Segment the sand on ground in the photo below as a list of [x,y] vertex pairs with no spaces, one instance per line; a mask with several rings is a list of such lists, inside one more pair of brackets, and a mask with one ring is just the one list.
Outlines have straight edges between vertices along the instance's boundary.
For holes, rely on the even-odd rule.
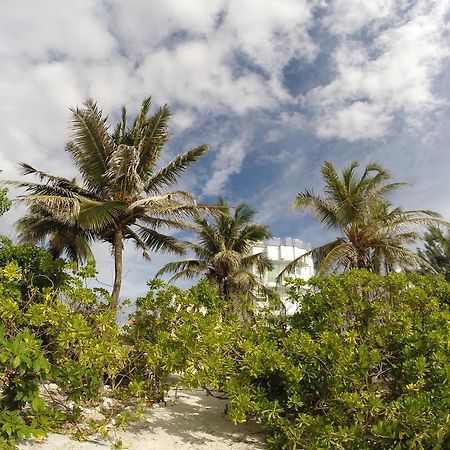
[[[167,405],[156,405],[149,410],[145,420],[135,423],[126,431],[117,432],[115,439],[121,439],[126,448],[134,450],[200,450],[204,449],[215,450],[259,450],[264,449],[264,434],[257,424],[245,424],[234,426],[224,413],[226,401],[209,396],[205,391],[183,391],[178,391],[176,400],[173,392],[169,393]],[[111,449],[112,441],[95,437],[83,442],[72,441],[68,435],[56,434],[50,434],[45,441],[26,440],[19,445],[20,450],[92,450]]]

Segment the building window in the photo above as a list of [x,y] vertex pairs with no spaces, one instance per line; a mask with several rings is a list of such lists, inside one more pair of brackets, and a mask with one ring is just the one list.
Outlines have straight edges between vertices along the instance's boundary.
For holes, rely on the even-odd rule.
[[277,280],[278,272],[276,268],[272,268],[268,273],[268,282],[271,283],[276,283]]

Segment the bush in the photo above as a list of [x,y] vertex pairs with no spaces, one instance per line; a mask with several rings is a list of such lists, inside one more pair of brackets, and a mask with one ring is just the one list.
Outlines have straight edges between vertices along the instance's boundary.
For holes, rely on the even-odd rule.
[[257,417],[270,432],[269,443],[273,449],[444,449],[450,447],[450,388],[449,311],[450,285],[439,277],[393,274],[384,277],[364,271],[353,270],[338,276],[310,280],[310,289],[304,297],[299,296],[304,282],[297,280],[292,282],[291,299],[301,301],[300,311],[291,318],[289,326],[271,325],[262,320],[257,324],[242,325],[238,332],[234,332],[223,348],[209,354],[199,365],[205,367],[195,376],[228,391],[231,402],[231,418],[236,422],[244,421],[250,417]]
[[37,294],[45,288],[57,290],[63,286],[67,280],[67,274],[65,270],[65,262],[61,259],[54,260],[45,249],[29,244],[14,245],[8,238],[0,235],[0,268],[3,268],[14,262],[21,268],[21,276],[17,283],[21,293],[21,298],[17,300],[22,304],[26,304],[28,301],[37,302],[39,297]]
[[[213,346],[221,347],[226,344],[218,332],[224,311],[225,304],[213,289],[205,281],[185,292],[173,286],[166,286],[160,279],[149,282],[149,291],[145,297],[138,298],[136,302],[136,313],[131,316],[130,324],[126,328],[126,341],[131,349],[130,364],[124,376],[135,396],[148,398],[154,401],[163,400],[164,394],[169,387],[168,379],[170,375],[175,373],[182,376],[198,369],[198,364],[204,360]],[[188,386],[198,385],[201,381],[190,378],[183,381]]]
[[[83,269],[78,273],[64,273],[65,283],[58,289],[36,286],[31,282],[39,277],[27,278],[23,273],[27,270],[22,268],[13,260],[0,270],[0,405],[2,409],[0,416],[0,448],[14,448],[15,439],[32,435],[40,436],[64,423],[65,415],[47,406],[39,391],[39,385],[45,382],[53,382],[62,388],[67,400],[95,400],[106,377],[114,378],[124,365],[129,351],[123,344],[123,336],[106,302],[101,299],[105,292],[98,289],[91,290],[84,287],[84,277],[92,274],[92,268]],[[24,301],[24,292],[33,294]]]
[[4,268],[0,270],[0,402],[0,448],[13,448],[14,441],[18,438],[28,437],[31,435],[40,436],[51,430],[58,420],[57,414],[46,406],[39,393],[39,383],[48,377],[50,370],[50,365],[41,348],[42,343],[29,328],[19,327],[15,319],[20,307],[17,302],[20,297],[19,285],[22,272],[16,263],[11,263]]

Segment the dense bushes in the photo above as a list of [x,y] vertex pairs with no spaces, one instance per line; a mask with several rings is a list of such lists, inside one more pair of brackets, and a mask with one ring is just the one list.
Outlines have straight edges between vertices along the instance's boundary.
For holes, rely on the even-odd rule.
[[[394,274],[384,277],[356,270],[340,275],[311,281],[309,291],[301,301],[301,308],[288,325],[269,326],[266,321],[242,328],[226,345],[226,349],[209,355],[207,359],[219,361],[212,377],[204,380],[228,391],[232,403],[231,417],[237,422],[257,416],[270,432],[269,443],[273,449],[303,449],[445,449],[450,447],[450,388],[450,354],[448,340],[450,329],[448,302],[450,298],[450,286],[442,278]],[[297,300],[302,281],[294,281],[290,297]]]
[[[16,438],[44,434],[69,419],[69,414],[55,408],[40,395],[39,387],[45,382],[57,383],[67,400],[96,400],[105,382],[121,397],[157,401],[163,398],[171,374],[177,373],[181,384],[190,387],[203,386],[225,392],[230,398],[230,418],[237,423],[256,417],[269,432],[268,445],[275,449],[444,449],[450,446],[450,388],[449,311],[450,285],[440,277],[393,274],[384,277],[356,270],[337,276],[311,280],[305,296],[302,281],[292,281],[291,299],[301,305],[297,314],[289,318],[267,311],[251,315],[244,321],[229,310],[229,306],[203,281],[186,292],[156,280],[149,283],[149,293],[136,301],[136,311],[127,326],[120,330],[108,306],[109,296],[103,289],[86,289],[84,279],[96,273],[90,265],[76,272],[64,270],[60,288],[32,284],[41,278],[38,267],[8,256],[0,269],[0,448],[11,446]],[[8,244],[9,255],[20,254],[12,244]],[[26,249],[42,261],[46,255]],[[37,274],[28,278],[31,269]]]
[[233,315],[218,298],[205,307],[205,299],[215,298],[204,283],[188,292],[152,283],[149,295],[138,302],[139,307],[130,334],[135,344],[136,360],[141,361],[140,374],[159,374],[160,381],[173,371],[180,373],[180,381],[187,386],[205,386],[227,392],[232,406],[228,414],[233,421],[240,422],[252,417],[259,419],[269,432],[269,445],[275,449],[421,449],[446,449],[450,444],[450,420],[448,413],[450,406],[450,350],[448,346],[450,285],[441,278],[394,274],[384,277],[356,270],[341,275],[311,280],[308,292],[302,299],[304,281],[293,281],[290,298],[302,304],[299,312],[289,319],[263,312],[245,323]]
[[[78,406],[75,410],[64,405],[68,402],[96,401],[106,380],[112,383],[128,363],[129,348],[123,343],[124,336],[108,306],[109,296],[103,289],[86,289],[86,278],[95,274],[95,269],[90,266],[74,271],[68,269],[61,271],[64,282],[59,288],[46,286],[38,281],[46,268],[38,265],[32,269],[35,275],[29,278],[27,264],[18,264],[13,257],[10,262],[0,269],[0,401],[2,409],[0,416],[0,447],[14,446],[15,439],[32,435],[39,436],[60,426],[67,420],[76,420],[80,415]],[[17,249],[10,243],[12,253],[21,255],[21,249],[26,248],[27,254],[38,255],[37,261],[48,261],[44,250],[28,246]],[[44,384],[58,387],[57,391],[43,397],[42,388]],[[59,267],[63,261],[53,261],[50,257],[49,264]]]
[[[138,298],[136,303],[137,309],[130,321],[125,338],[131,349],[130,358],[131,363],[129,377],[134,379],[129,386],[136,396],[145,396],[161,400],[168,387],[167,382],[169,375],[176,373],[181,375],[197,371],[200,365],[208,364],[208,354],[215,348],[221,349],[227,344],[227,337],[223,333],[224,325],[222,325],[226,305],[211,287],[204,280],[186,292],[172,286],[165,286],[159,279],[149,283],[149,293],[144,297]],[[192,386],[194,381],[190,379],[184,383],[188,386]],[[196,378],[195,385],[199,382]]]

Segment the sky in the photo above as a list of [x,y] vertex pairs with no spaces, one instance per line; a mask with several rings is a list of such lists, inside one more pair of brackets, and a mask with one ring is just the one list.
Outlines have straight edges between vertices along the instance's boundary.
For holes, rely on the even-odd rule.
[[[450,150],[450,0],[189,0],[107,0],[99,1],[23,0],[13,3],[0,0],[0,144],[2,179],[18,179],[18,163],[22,161],[48,172],[69,178],[77,175],[63,146],[70,138],[70,108],[82,105],[87,98],[95,99],[113,127],[124,104],[133,115],[145,97],[151,96],[155,107],[168,103],[172,112],[169,142],[162,156],[163,163],[194,146],[209,144],[209,153],[179,179],[181,187],[194,193],[201,202],[212,203],[221,194],[231,206],[245,201],[258,211],[257,222],[269,226],[274,236],[299,238],[316,246],[336,236],[307,214],[295,212],[291,206],[296,194],[306,188],[321,191],[320,165],[327,159],[340,169],[356,159],[363,166],[374,160],[390,170],[394,179],[411,184],[395,193],[391,202],[406,209],[433,209],[450,220],[449,184]],[[154,255],[149,263],[128,245],[125,250],[123,296],[132,297],[145,293],[146,283],[163,264],[175,258],[169,255]],[[100,281],[106,287],[112,284],[113,271],[110,250],[104,245],[94,245]],[[17,204],[0,221],[0,232],[15,239],[13,224],[25,210]],[[9,192],[13,199],[19,192]]]

